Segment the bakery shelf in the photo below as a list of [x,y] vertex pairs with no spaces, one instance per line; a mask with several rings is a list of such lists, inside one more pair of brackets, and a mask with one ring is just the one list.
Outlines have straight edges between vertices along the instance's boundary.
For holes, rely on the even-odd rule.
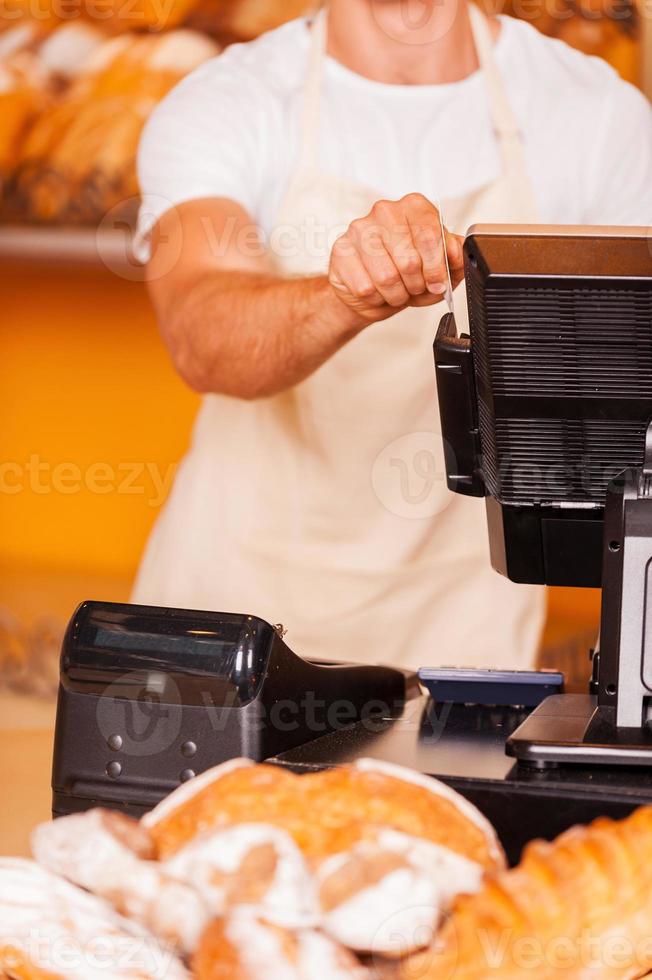
[[123,232],[115,229],[104,229],[68,227],[47,227],[16,225],[0,225],[0,262],[5,261],[24,263],[46,263],[50,265],[103,267],[112,272],[130,272],[129,278],[142,278],[139,265],[133,255],[131,237],[128,231]]

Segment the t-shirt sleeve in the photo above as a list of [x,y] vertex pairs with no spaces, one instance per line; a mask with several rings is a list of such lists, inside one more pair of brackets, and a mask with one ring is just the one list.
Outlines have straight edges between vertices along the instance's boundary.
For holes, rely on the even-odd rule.
[[211,197],[226,197],[238,202],[256,219],[265,167],[266,126],[266,96],[264,85],[248,71],[235,67],[228,52],[205,63],[184,79],[159,103],[147,122],[140,140],[137,163],[141,202],[134,245],[135,254],[144,262],[149,258],[149,234],[164,212],[187,200]]
[[585,185],[585,221],[590,224],[652,226],[652,107],[641,92],[614,75],[606,93],[601,115],[599,136],[588,168],[589,178]]

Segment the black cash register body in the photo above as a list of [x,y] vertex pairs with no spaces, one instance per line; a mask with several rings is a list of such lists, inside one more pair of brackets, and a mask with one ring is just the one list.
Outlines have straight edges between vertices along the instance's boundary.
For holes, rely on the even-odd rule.
[[[602,814],[621,816],[652,798],[652,741],[647,724],[652,707],[652,656],[648,658],[648,595],[652,598],[652,443],[652,253],[649,229],[620,229],[478,226],[470,230],[464,245],[471,337],[458,336],[453,315],[444,316],[435,341],[435,360],[449,489],[485,498],[493,567],[517,582],[603,586],[601,639],[590,669],[587,650],[587,694],[554,694],[539,703],[531,685],[517,704],[506,704],[506,689],[472,671],[458,694],[430,697],[412,675],[389,667],[312,663],[291,651],[281,629],[253,616],[85,601],[74,614],[63,643],[53,769],[53,811],[56,816],[102,804],[139,815],[186,779],[239,754],[304,771],[340,764],[365,755],[405,765],[444,780],[478,805],[495,825],[512,861],[532,836],[551,837],[571,824]],[[545,696],[560,680],[551,675],[536,686]]]

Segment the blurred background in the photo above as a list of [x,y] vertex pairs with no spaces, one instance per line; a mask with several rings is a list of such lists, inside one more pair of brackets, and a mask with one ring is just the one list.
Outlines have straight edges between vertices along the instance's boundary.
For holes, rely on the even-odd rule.
[[[126,600],[143,545],[186,446],[198,399],[176,377],[160,342],[139,267],[130,259],[129,240],[139,199],[134,160],[141,127],[157,101],[186,73],[230,43],[250,39],[311,7],[305,0],[2,0],[0,27],[0,396],[2,447],[0,459],[0,687],[49,699],[55,691],[58,647],[64,625],[77,603],[86,597]],[[486,8],[526,18],[541,30],[611,62],[622,75],[652,94],[651,16],[633,0],[517,0],[498,6],[499,0],[486,0]],[[577,590],[551,590],[542,663],[560,666],[582,680],[588,673],[588,647],[595,637],[599,611],[598,594]]]

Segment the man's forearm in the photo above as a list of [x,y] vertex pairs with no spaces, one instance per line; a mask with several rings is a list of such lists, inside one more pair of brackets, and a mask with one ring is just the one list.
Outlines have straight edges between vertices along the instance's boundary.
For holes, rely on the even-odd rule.
[[365,217],[354,220],[332,246],[327,277],[287,278],[271,275],[266,257],[246,257],[235,247],[218,257],[206,237],[205,218],[211,215],[216,228],[224,230],[233,217],[240,232],[252,232],[252,219],[236,204],[225,199],[189,202],[165,213],[157,224],[157,246],[148,265],[149,286],[162,331],[180,374],[197,391],[222,393],[248,399],[270,396],[302,382],[363,329],[408,307],[430,306],[440,302],[447,282],[446,252],[454,287],[463,277],[462,240],[447,232],[442,239],[440,216],[435,206],[420,194],[409,194],[397,201],[378,201]]
[[351,310],[338,297],[326,277],[287,279],[244,272],[217,271],[201,276],[171,310],[158,310],[163,331],[178,369],[186,381],[197,391],[227,394],[247,399],[269,396],[293,386],[306,378],[365,326],[368,320]]

